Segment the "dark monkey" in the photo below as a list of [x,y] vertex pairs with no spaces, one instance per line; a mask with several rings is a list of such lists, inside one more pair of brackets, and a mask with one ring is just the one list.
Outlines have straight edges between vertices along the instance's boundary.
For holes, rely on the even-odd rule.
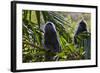
[[[44,37],[44,47],[47,51],[46,58],[48,61],[53,60],[53,59],[56,54],[56,53],[61,51],[61,47],[58,39],[57,32],[55,26],[52,22],[47,22],[46,26],[45,24],[44,32],[45,30]],[[52,55],[51,56],[51,54],[52,54]]]
[[83,20],[82,19],[79,23],[79,24],[74,36],[74,43],[77,44],[78,43],[77,40],[77,35],[78,35],[83,32],[86,31],[87,31],[87,27],[85,21]]
[[57,35],[56,29],[54,24],[52,22],[48,22],[45,27],[44,30],[45,30],[44,37],[44,43],[46,50],[48,50],[52,52],[60,52],[60,47],[61,49]]

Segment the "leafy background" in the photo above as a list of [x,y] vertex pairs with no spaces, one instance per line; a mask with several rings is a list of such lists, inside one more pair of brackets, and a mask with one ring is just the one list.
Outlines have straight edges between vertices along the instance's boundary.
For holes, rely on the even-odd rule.
[[[43,39],[44,33],[44,29],[43,29],[46,23],[46,22],[50,21],[54,23],[55,26],[57,31],[57,35],[59,36],[59,39],[62,51],[60,53],[56,53],[57,60],[56,58],[54,61],[59,61],[76,60],[82,60],[91,59],[91,46],[90,48],[91,44],[90,45],[91,37],[91,14],[89,13],[72,12],[68,12],[52,11],[41,11],[27,10],[23,10],[22,13],[22,17],[23,25],[22,23],[23,28],[22,26],[23,34],[23,46],[22,50],[23,49],[22,53],[23,61],[21,61],[25,63],[36,62],[45,62],[46,60],[44,56],[48,53],[43,47],[43,45],[44,37]],[[84,19],[86,21],[87,25],[88,32],[84,32],[79,35],[78,36],[79,39],[77,39],[78,41],[78,47],[75,46],[73,42],[73,40],[74,34],[77,28],[78,24],[78,22],[82,19]],[[53,54],[51,53],[49,53],[49,54]]]

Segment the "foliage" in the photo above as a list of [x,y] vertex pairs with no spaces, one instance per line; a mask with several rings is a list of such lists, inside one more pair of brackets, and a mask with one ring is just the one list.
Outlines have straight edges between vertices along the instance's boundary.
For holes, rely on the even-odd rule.
[[[75,16],[70,15],[72,14],[68,12],[60,12],[44,11],[37,11],[27,10],[23,10],[22,19],[23,23],[22,27],[23,35],[23,52],[22,50],[23,56],[22,55],[23,59],[23,62],[43,62],[47,61],[45,57],[46,53],[47,54],[50,56],[54,55],[54,60],[52,61],[62,61],[73,60],[90,59],[90,54],[89,52],[88,58],[86,54],[87,54],[85,48],[86,50],[86,46],[88,50],[90,53],[90,47],[90,42],[87,41],[84,41],[84,44],[85,45],[81,45],[83,44],[82,39],[86,39],[85,40],[90,39],[90,34],[91,36],[90,32],[86,32],[82,33],[81,34],[76,37],[78,37],[77,39],[79,44],[78,44],[79,46],[77,47],[74,45],[73,40],[74,33],[76,29],[77,23],[81,18],[81,17],[85,19],[86,18],[87,23],[88,21],[88,27],[90,31],[90,14],[86,13],[79,13],[78,17],[74,15]],[[61,45],[61,50],[62,48],[61,52],[57,53],[55,53],[49,52],[44,49],[43,43],[44,39],[43,36],[44,32],[43,28],[45,24],[48,21],[50,21],[54,23],[56,27],[57,31],[57,35],[59,36],[59,41]],[[89,45],[85,44],[87,42],[89,43]],[[77,15],[77,13],[73,13],[75,12],[72,13]]]

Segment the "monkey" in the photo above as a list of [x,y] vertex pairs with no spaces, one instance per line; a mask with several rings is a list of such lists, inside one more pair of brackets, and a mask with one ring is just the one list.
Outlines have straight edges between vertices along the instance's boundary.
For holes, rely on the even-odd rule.
[[81,20],[78,25],[78,27],[74,35],[74,44],[78,44],[77,40],[77,36],[81,33],[85,31],[87,32],[87,28],[86,23],[84,20]]
[[45,29],[44,37],[44,41],[45,47],[46,49],[51,51],[52,52],[60,52],[60,44],[58,39],[57,32],[55,26],[52,22],[47,22],[47,24],[45,26],[44,31]]
[[47,54],[49,54],[50,53],[54,54],[50,57],[50,54],[49,57],[47,56],[49,55],[46,55],[46,59],[47,58],[49,59],[47,60],[52,60],[56,52],[57,53],[61,51],[61,47],[59,41],[57,34],[57,33],[54,23],[50,22],[47,22],[44,28],[44,47],[47,51]]
[[[78,48],[82,46],[85,53],[84,54],[82,57],[84,59],[90,59],[91,55],[90,57],[90,51],[91,47],[90,49],[91,45],[91,38],[90,34],[92,33],[88,32],[87,28],[87,24],[86,24],[85,20],[81,20],[79,23],[79,24],[74,36],[74,43],[77,49]],[[83,32],[87,32],[86,33],[88,36],[88,38],[84,38],[80,39],[80,43],[78,43],[77,39],[78,37],[77,36],[81,33]]]

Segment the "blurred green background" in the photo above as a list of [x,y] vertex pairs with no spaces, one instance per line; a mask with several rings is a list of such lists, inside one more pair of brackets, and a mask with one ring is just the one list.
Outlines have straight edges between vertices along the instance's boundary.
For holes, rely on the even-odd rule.
[[[72,12],[68,12],[52,11],[41,11],[27,10],[23,10],[22,13],[22,19],[23,25],[22,23],[23,39],[23,43],[22,60],[24,61],[21,61],[25,63],[38,62],[44,62],[46,61],[44,56],[45,56],[46,53],[47,55],[47,51],[43,48],[44,34],[44,27],[46,23],[46,22],[50,21],[53,22],[56,28],[58,37],[59,37],[59,39],[62,51],[60,53],[56,53],[57,58],[60,58],[58,59],[53,60],[55,61],[59,61],[76,60],[82,60],[91,59],[91,49],[90,45],[91,46],[90,42],[91,38],[91,14],[89,13]],[[86,22],[87,23],[87,27],[89,34],[85,33],[80,34],[78,37],[79,37],[78,41],[79,43],[79,47],[75,47],[74,42],[73,44],[73,40],[74,34],[77,28],[78,24],[78,22],[82,19],[84,19]]]

